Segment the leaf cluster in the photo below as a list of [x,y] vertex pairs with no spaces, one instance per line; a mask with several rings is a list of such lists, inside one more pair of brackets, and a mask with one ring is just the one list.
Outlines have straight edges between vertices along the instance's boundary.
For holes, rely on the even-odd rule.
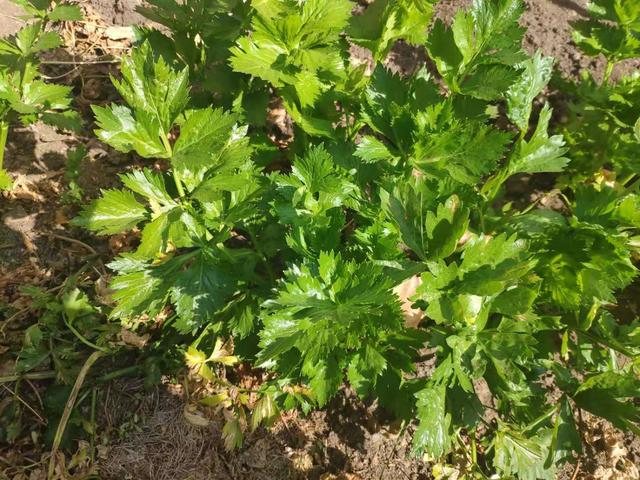
[[[112,261],[113,317],[128,321],[139,317],[164,318],[162,329],[196,339],[183,346],[190,369],[217,389],[204,403],[228,412],[224,435],[228,449],[241,444],[244,429],[272,420],[281,409],[324,407],[347,381],[356,393],[417,424],[414,450],[436,460],[459,448],[462,434],[483,446],[484,462],[473,465],[477,474],[529,479],[554,478],[556,467],[582,448],[574,417],[582,408],[625,429],[638,430],[638,322],[619,319],[614,307],[622,292],[637,278],[639,201],[635,164],[611,161],[617,175],[633,174],[627,183],[582,169],[581,163],[598,161],[581,129],[587,116],[557,128],[550,105],[534,106],[553,74],[553,60],[537,53],[529,57],[519,46],[524,32],[518,22],[524,4],[518,0],[477,0],[448,26],[437,20],[428,31],[432,1],[378,1],[356,14],[350,1],[255,0],[251,2],[155,2],[144,12],[172,30],[161,39],[151,31],[122,64],[122,78],[113,80],[125,103],[95,108],[98,137],[117,150],[156,160],[155,166],[121,174],[122,188],[109,190],[83,210],[74,223],[104,236],[133,230],[140,243]],[[593,105],[617,104],[615,108],[583,108],[614,122],[611,144],[627,141],[635,92],[632,79],[609,85],[578,86]],[[505,183],[515,176],[559,173],[561,209],[514,205],[505,200]],[[216,109],[191,91],[203,87],[201,74],[213,58],[223,59],[242,80],[240,96]],[[258,90],[284,106],[294,126],[294,140],[278,149],[267,142],[264,121],[246,112],[265,104],[252,95]],[[438,72],[423,69],[406,76],[391,73],[383,64],[397,39],[425,46]],[[240,359],[270,372],[256,392],[240,392],[225,382],[223,372]],[[372,51],[373,68],[351,62],[349,41]],[[407,281],[421,284],[404,306],[396,291]],[[618,3],[596,2],[607,15],[632,15]],[[207,25],[191,15],[196,11],[225,27],[203,35]],[[407,307],[420,312],[419,325],[404,324]],[[219,34],[229,43],[219,58],[212,53]],[[227,3],[243,10],[241,17],[219,15]],[[153,46],[159,41],[175,43],[174,56]],[[416,367],[427,357],[433,367],[428,375]],[[202,62],[185,62],[189,48]],[[548,401],[552,385],[559,401]]]
[[76,130],[80,128],[80,121],[77,113],[70,109],[71,101],[71,87],[49,83],[43,80],[39,68],[39,58],[42,53],[60,47],[62,42],[59,34],[46,28],[53,22],[81,20],[82,16],[78,6],[50,0],[12,0],[28,14],[26,23],[15,35],[0,39],[0,190],[10,188],[12,184],[11,178],[2,167],[6,140],[10,123],[20,121],[24,126],[40,120],[62,129]]

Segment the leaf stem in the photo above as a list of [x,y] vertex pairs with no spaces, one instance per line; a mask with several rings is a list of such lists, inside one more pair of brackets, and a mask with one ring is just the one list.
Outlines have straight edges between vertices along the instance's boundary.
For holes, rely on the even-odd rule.
[[[185,193],[180,176],[172,164],[172,175],[178,191],[180,198],[185,197]],[[173,156],[173,150],[167,135],[161,135],[161,139],[165,148],[167,155],[171,160]]]
[[0,171],[3,167],[5,149],[8,136],[9,126],[9,122],[4,119],[0,121]]
[[613,62],[608,59],[607,58],[607,63],[605,71],[603,77],[603,85],[604,85],[608,84],[614,68],[615,66],[615,62]]
[[48,478],[53,478],[56,464],[58,460],[58,453],[61,441],[77,397],[81,387],[89,370],[92,366],[103,354],[100,352],[93,352],[86,361],[80,371],[69,396],[62,415],[55,433],[48,469]]
[[254,232],[252,228],[247,225],[246,228],[247,232],[256,251],[263,261],[267,274],[272,285],[276,284],[275,283],[275,275],[273,271],[272,267],[266,255],[262,249]]
[[54,379],[56,376],[56,372],[52,370],[47,371],[37,372],[31,372],[20,374],[14,374],[0,377],[0,384],[4,383],[8,383],[18,381],[22,379],[31,380],[45,380]]
[[95,350],[105,353],[109,353],[109,349],[99,346],[93,343],[84,337],[71,323],[68,319],[66,315],[63,314],[63,319],[65,324],[69,329],[81,342]]

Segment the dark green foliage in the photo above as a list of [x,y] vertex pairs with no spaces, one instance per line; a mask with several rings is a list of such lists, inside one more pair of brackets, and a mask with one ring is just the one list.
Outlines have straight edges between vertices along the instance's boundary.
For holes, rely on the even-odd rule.
[[[557,467],[582,449],[574,418],[577,409],[585,409],[626,429],[637,430],[638,323],[617,319],[614,303],[637,276],[639,210],[637,157],[630,153],[638,141],[636,77],[602,85],[589,78],[569,92],[575,97],[569,122],[557,130],[549,104],[537,109],[535,101],[552,77],[553,60],[538,53],[529,58],[521,48],[521,0],[477,0],[448,27],[438,20],[428,32],[433,2],[377,0],[358,16],[348,0],[257,0],[245,2],[152,2],[143,12],[171,29],[167,35],[151,31],[123,64],[123,78],[115,83],[126,104],[95,108],[99,138],[119,150],[162,161],[162,167],[139,169],[121,176],[123,188],[107,190],[74,221],[100,235],[139,229],[139,246],[113,260],[114,317],[130,320],[143,315],[165,317],[163,336],[176,330],[194,342],[187,350],[188,365],[210,380],[214,377],[207,363],[249,360],[271,374],[262,387],[254,425],[272,417],[277,409],[324,407],[347,380],[357,394],[408,420],[416,419],[415,451],[440,461],[467,440],[482,447],[483,462],[473,459],[472,469],[480,475],[528,479],[554,479]],[[504,199],[504,183],[515,175],[541,174],[561,174],[561,207],[543,208],[544,203],[515,206]],[[425,45],[439,72],[438,79],[422,68],[410,76],[394,75],[381,64],[397,39]],[[266,140],[263,111],[269,96],[283,104],[292,122],[294,138],[276,148]],[[637,31],[634,10],[613,1],[594,2],[595,22],[614,21],[628,34],[626,52]],[[352,65],[347,39],[372,51],[374,68]],[[226,424],[223,434],[229,448],[242,442],[242,415]],[[207,86],[209,69],[226,68],[237,82],[229,86],[224,78]],[[397,291],[407,279],[421,284],[403,306]],[[425,315],[409,327],[402,315],[411,305]],[[223,348],[222,337],[234,336],[237,359]],[[228,397],[213,396],[206,403],[231,409]],[[429,374],[415,366],[426,357],[431,359]],[[215,109],[198,94],[211,91]],[[552,387],[540,380],[553,376]]]

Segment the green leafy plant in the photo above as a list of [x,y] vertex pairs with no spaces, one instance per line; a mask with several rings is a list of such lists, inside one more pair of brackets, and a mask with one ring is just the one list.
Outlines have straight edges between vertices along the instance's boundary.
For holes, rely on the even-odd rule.
[[79,129],[79,116],[70,108],[72,88],[45,82],[39,70],[39,57],[44,52],[61,46],[62,42],[59,34],[46,28],[51,22],[82,20],[81,10],[75,5],[65,5],[58,1],[42,0],[13,0],[13,2],[24,9],[30,19],[24,27],[13,36],[0,40],[0,189],[9,189],[13,182],[3,166],[4,152],[9,130],[10,124],[19,120],[24,126],[40,120],[63,129]]
[[[134,151],[143,157],[168,159],[168,172],[145,169],[120,176],[125,188],[104,191],[103,196],[85,209],[75,223],[101,234],[112,234],[141,226],[141,243],[136,251],[117,258],[110,266],[120,273],[112,282],[118,304],[112,316],[127,318],[145,313],[151,315],[159,313],[168,302],[175,305],[178,319],[175,325],[182,331],[194,331],[213,319],[213,314],[229,302],[240,285],[250,285],[261,280],[254,267],[260,259],[253,250],[246,248],[228,248],[224,243],[233,241],[234,229],[244,224],[249,228],[264,186],[250,160],[251,153],[245,128],[239,126],[235,115],[213,108],[186,110],[189,98],[187,69],[175,72],[161,59],[155,62],[149,45],[144,43],[122,66],[123,79],[114,83],[130,106],[94,107],[98,126],[97,136],[118,150],[125,152]],[[178,128],[181,134],[174,142],[171,138]]]
[[137,27],[138,40],[149,42],[154,52],[159,53],[169,64],[181,68],[188,67],[192,88],[192,100],[199,104],[205,104],[212,100],[229,109],[239,95],[251,95],[254,101],[258,100],[257,94],[252,94],[250,84],[244,75],[233,72],[228,64],[229,49],[241,35],[247,32],[253,10],[248,2],[237,0],[188,0],[184,2],[153,0],[148,0],[145,5],[140,6],[135,10],[150,20],[164,26],[164,30],[148,27]]
[[566,124],[562,132],[575,153],[567,182],[578,181],[608,171],[619,177],[623,183],[628,183],[640,169],[636,153],[640,140],[640,117],[637,111],[637,106],[640,99],[640,77],[636,72],[630,75],[623,75],[617,82],[612,79],[614,68],[624,60],[640,56],[640,9],[635,2],[609,1],[592,1],[588,7],[593,19],[574,23],[574,40],[586,55],[593,56],[603,55],[607,63],[601,82],[588,72],[583,73],[579,82],[558,81],[558,86],[571,97]]
[[[472,444],[472,478],[555,478],[556,468],[582,449],[576,418],[582,409],[605,418],[618,427],[638,432],[638,322],[617,318],[614,306],[622,291],[637,278],[639,205],[636,176],[622,183],[602,175],[578,182],[579,159],[590,161],[599,153],[578,140],[583,117],[556,130],[551,107],[535,101],[553,76],[553,60],[537,53],[529,57],[520,46],[524,31],[518,23],[524,4],[518,0],[477,0],[448,27],[438,20],[427,33],[433,2],[376,2],[354,15],[347,1],[255,0],[242,18],[251,18],[250,28],[217,15],[218,2],[207,11],[237,35],[228,51],[231,69],[244,76],[243,94],[254,90],[249,75],[281,99],[296,128],[296,138],[274,157],[263,157],[250,135],[265,125],[234,104],[230,111],[195,105],[189,91],[190,74],[199,85],[199,67],[153,50],[153,33],[122,62],[122,79],[113,81],[126,104],[95,108],[98,137],[116,149],[156,161],[154,167],[121,174],[123,188],[109,190],[83,210],[74,223],[104,235],[134,230],[140,244],[112,261],[113,316],[127,321],[142,317],[163,317],[163,336],[177,330],[190,369],[213,390],[202,403],[226,411],[225,441],[228,449],[240,445],[245,429],[272,421],[280,410],[326,406],[346,381],[362,399],[373,399],[406,421],[416,421],[415,451],[436,462]],[[559,204],[553,210],[535,202],[519,206],[507,201],[505,183],[516,176],[544,174],[560,176]],[[397,39],[425,46],[438,71],[431,74],[424,68],[409,76],[394,75],[382,65]],[[178,42],[185,29],[186,13],[198,3],[157,3],[154,11],[172,31],[163,41]],[[237,389],[225,376],[238,362],[248,362],[266,372],[264,382],[254,389]],[[347,38],[372,51],[373,69],[352,65]],[[610,98],[625,113],[635,104],[633,91],[622,84]],[[181,47],[210,58],[198,35],[188,34]],[[397,291],[408,282],[419,285],[403,304]],[[611,167],[622,176],[634,166],[615,161]],[[417,312],[418,321],[405,322],[407,308]],[[429,373],[416,365],[428,358]],[[627,141],[629,122],[619,135]]]

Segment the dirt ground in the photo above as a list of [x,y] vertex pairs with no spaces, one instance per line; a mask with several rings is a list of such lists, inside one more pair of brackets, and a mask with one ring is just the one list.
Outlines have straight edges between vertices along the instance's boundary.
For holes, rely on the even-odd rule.
[[[288,415],[270,431],[259,430],[250,435],[242,449],[232,454],[226,453],[220,440],[221,418],[211,418],[208,427],[195,426],[186,421],[183,412],[184,402],[173,389],[163,387],[149,393],[135,381],[111,384],[99,419],[104,430],[105,446],[99,447],[99,475],[103,480],[146,479],[237,480],[306,478],[315,480],[432,479],[429,465],[410,456],[411,427],[403,429],[371,405],[364,404],[345,391],[325,410],[305,416]],[[82,135],[65,134],[43,125],[13,129],[7,149],[6,166],[17,177],[15,195],[0,198],[0,301],[11,302],[18,298],[18,286],[25,282],[51,288],[80,267],[93,252],[105,260],[112,257],[115,246],[69,226],[68,221],[77,209],[60,202],[67,149],[82,144],[88,149],[79,183],[89,198],[116,182],[115,174],[133,167],[129,159],[97,141],[88,130]],[[603,61],[582,56],[570,40],[570,22],[584,17],[587,0],[526,0],[527,10],[522,22],[528,29],[524,46],[531,51],[541,49],[545,54],[554,56],[562,75],[576,77],[584,68],[599,74],[603,69]],[[640,441],[635,437],[618,433],[604,422],[585,419],[589,447],[580,460],[580,469],[570,465],[560,476],[564,479],[616,479],[615,466],[622,462],[640,463]],[[117,55],[126,52],[126,38],[119,38],[120,30],[108,28],[139,23],[143,20],[134,10],[143,0],[90,0],[80,2],[95,15],[80,36],[73,36],[75,49],[91,60],[101,57],[106,50]],[[52,67],[68,83],[74,86],[79,108],[90,120],[89,103],[106,103],[116,98],[107,76],[116,63],[78,68]],[[25,324],[19,322],[9,327],[6,337],[0,338],[0,375],[11,373],[13,365],[1,355],[22,335]],[[14,17],[20,12],[7,0],[0,0],[0,35],[10,34],[20,23]],[[401,48],[394,52],[394,63],[408,71],[425,58],[422,52]],[[446,0],[440,3],[438,15],[445,20],[469,0]],[[92,35],[102,38],[113,49],[95,46]],[[640,62],[631,62],[623,68],[630,70],[640,68]],[[6,453],[0,444],[0,467]],[[36,474],[17,478],[41,478]]]

